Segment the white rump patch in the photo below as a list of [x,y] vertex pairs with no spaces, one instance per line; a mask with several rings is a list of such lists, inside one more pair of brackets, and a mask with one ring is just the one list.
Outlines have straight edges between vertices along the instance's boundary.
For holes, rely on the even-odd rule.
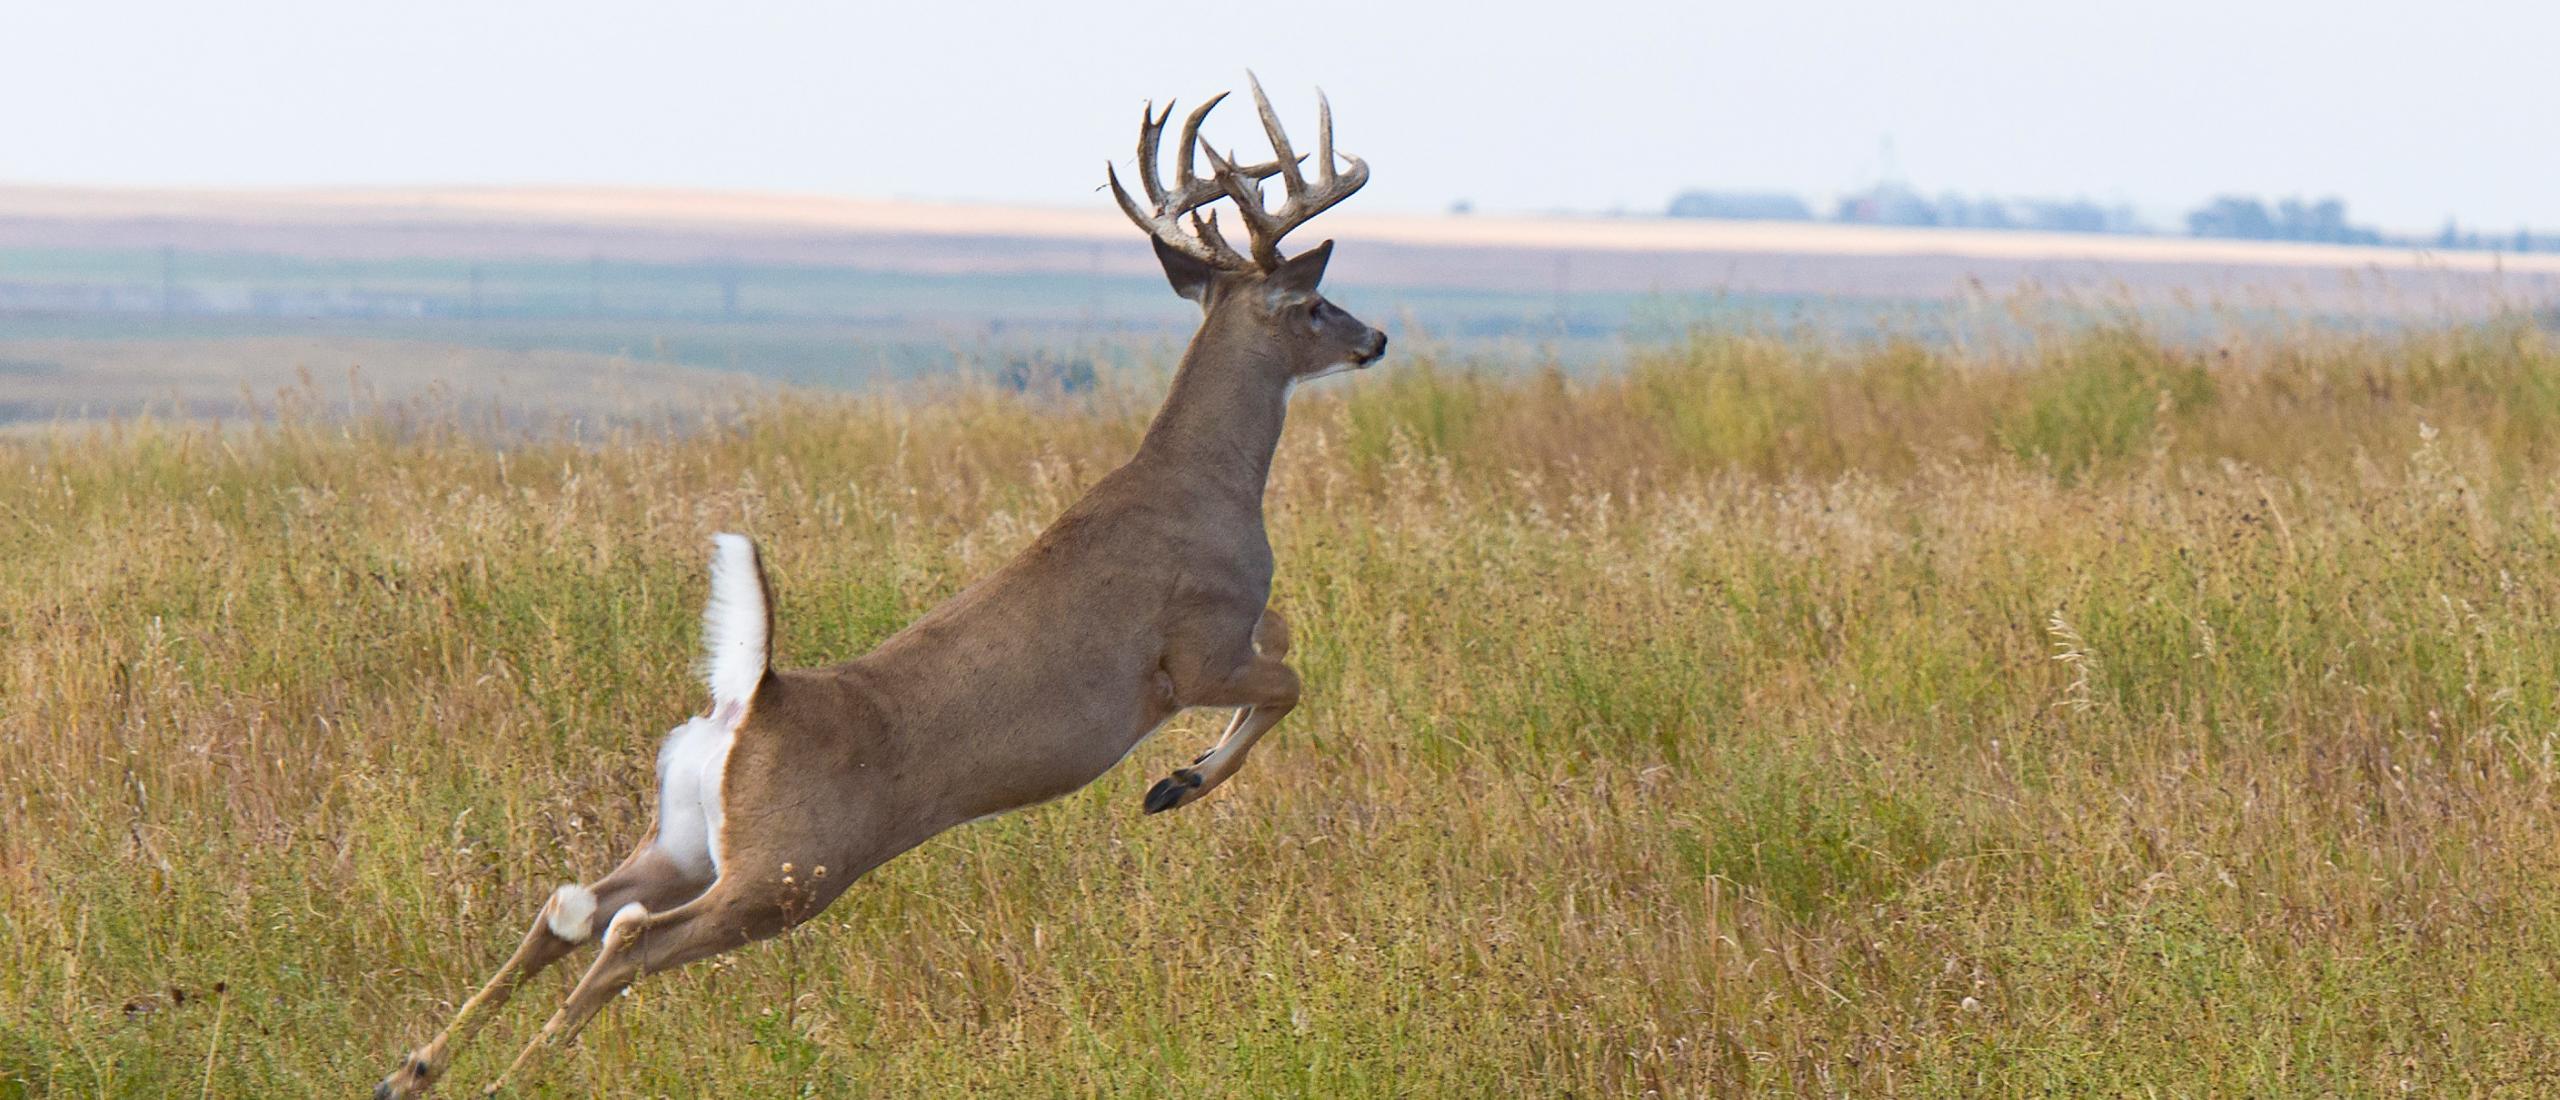
[[[659,805],[657,846],[684,871],[698,878],[717,877],[720,839],[723,818],[722,779],[735,736],[735,721],[724,722],[715,717],[694,718],[673,729],[663,746],[658,761]],[[743,709],[723,708],[742,720]]]
[[592,919],[599,901],[590,889],[580,885],[569,884],[559,887],[554,896],[547,922],[551,933],[572,944],[584,942],[592,933]]
[[744,536],[723,532],[714,536],[715,550],[711,566],[710,595],[704,615],[705,653],[699,668],[713,696],[714,712],[745,709],[768,669],[770,616],[762,570],[756,547]]

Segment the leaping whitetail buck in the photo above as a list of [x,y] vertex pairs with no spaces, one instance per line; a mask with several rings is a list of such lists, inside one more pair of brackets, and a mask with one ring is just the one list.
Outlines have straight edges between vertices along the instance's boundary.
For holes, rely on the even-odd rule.
[[[1268,601],[1273,565],[1262,512],[1266,481],[1294,383],[1378,360],[1387,338],[1318,294],[1332,242],[1288,258],[1278,250],[1284,235],[1363,186],[1367,165],[1333,149],[1329,104],[1322,109],[1314,164],[1303,164],[1256,81],[1252,89],[1275,159],[1244,165],[1201,144],[1197,130],[1222,94],[1185,118],[1170,188],[1158,176],[1158,145],[1171,112],[1145,111],[1136,158],[1144,206],[1108,171],[1119,204],[1149,235],[1171,286],[1206,314],[1137,453],[1066,511],[1020,556],[856,660],[818,670],[776,671],[768,663],[773,607],[756,549],[740,535],[718,536],[705,621],[710,707],[669,734],[659,755],[656,828],[617,869],[594,883],[559,887],[511,957],[435,1039],[407,1056],[376,1090],[377,1097],[416,1097],[447,1068],[451,1055],[521,984],[589,939],[605,914],[599,957],[508,1073],[521,1072],[543,1048],[565,1042],[633,979],[776,935],[822,910],[860,875],[952,826],[1066,795],[1102,775],[1173,715],[1190,706],[1236,709],[1219,742],[1146,793],[1148,814],[1188,805],[1235,774],[1253,746],[1297,704],[1301,682],[1285,660],[1290,631]],[[1228,198],[1250,237],[1250,255],[1236,251],[1201,208]],[[1287,192],[1277,209],[1264,206],[1261,184],[1276,174]],[[1195,148],[1209,158],[1210,176],[1193,174]]]

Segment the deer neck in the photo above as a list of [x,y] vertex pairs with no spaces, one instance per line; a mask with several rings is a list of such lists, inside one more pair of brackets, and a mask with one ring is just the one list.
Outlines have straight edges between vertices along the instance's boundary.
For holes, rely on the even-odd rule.
[[1182,481],[1211,490],[1217,496],[1249,504],[1258,516],[1272,460],[1283,430],[1289,386],[1286,372],[1273,362],[1267,336],[1250,326],[1223,323],[1213,314],[1193,340],[1182,359],[1165,402],[1148,429],[1138,451],[1138,462],[1177,472]]

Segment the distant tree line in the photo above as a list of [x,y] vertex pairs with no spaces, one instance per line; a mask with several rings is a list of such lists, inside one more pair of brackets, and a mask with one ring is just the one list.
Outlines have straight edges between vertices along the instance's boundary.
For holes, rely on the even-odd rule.
[[2511,233],[2485,232],[2475,228],[2466,228],[2449,218],[2443,229],[2430,243],[2437,248],[2447,250],[2489,250],[2515,252],[2560,252],[2560,233],[2537,233],[2521,227]]
[[2186,215],[2190,235],[2198,237],[2353,244],[2382,244],[2383,236],[2375,229],[2348,223],[2344,201],[2332,196],[2311,204],[2294,197],[2280,200],[2273,210],[2254,196],[2222,195]]
[[1829,218],[1819,219],[1811,206],[1795,195],[1772,192],[1687,191],[1674,198],[1668,211],[1671,216],[1749,220],[1811,221],[1824,220],[1841,223],[1907,226],[2045,230],[2062,232],[2135,233],[2147,231],[2128,205],[2104,206],[2083,199],[2063,200],[2024,198],[1966,197],[1952,192],[1933,199],[1903,185],[1889,183],[1839,198]]
[[1667,212],[1671,217],[1746,220],[1813,221],[1812,210],[1799,198],[1791,194],[1758,192],[1725,192],[1690,190],[1674,197]]
[[[1690,190],[1675,196],[1666,212],[1673,217],[1846,223],[1897,226],[2040,230],[2058,232],[2150,235],[2160,232],[2142,221],[2129,205],[2104,206],[2086,199],[1967,197],[1950,192],[1932,199],[1903,184],[1885,183],[1841,197],[1828,218],[1820,218],[1806,201],[1790,193]],[[2297,197],[2280,199],[2271,206],[2256,196],[2221,195],[2186,214],[2186,232],[2194,237],[2527,252],[2560,252],[2560,236],[2519,229],[2511,233],[2485,232],[2449,222],[2435,237],[2395,237],[2350,221],[2344,201],[2334,196],[2310,202]]]

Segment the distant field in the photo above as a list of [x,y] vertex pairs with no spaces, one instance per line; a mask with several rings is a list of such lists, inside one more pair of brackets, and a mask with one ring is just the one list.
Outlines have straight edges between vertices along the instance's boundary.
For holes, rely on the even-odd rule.
[[[307,368],[334,379],[354,366],[377,393],[461,390],[560,413],[616,416],[665,403],[725,375],[841,390],[1131,365],[1183,339],[1196,311],[1167,292],[1141,237],[1099,200],[1074,209],[1010,208],[760,194],[609,190],[130,191],[0,186],[0,365],[0,426],[153,410],[233,416]],[[1328,292],[1411,347],[1492,368],[1602,367],[1701,330],[1865,342],[1886,331],[1957,347],[2046,327],[2136,317],[2172,339],[2315,316],[2336,327],[2423,325],[2522,313],[2560,319],[2560,259],[2144,238],[1627,218],[1374,216],[1346,209],[1324,227],[1342,241]],[[617,379],[605,392],[584,387],[590,376]]]
[[[1187,719],[1084,794],[948,834],[883,869],[799,935],[639,984],[558,1061],[537,1095],[943,1096],[2536,1095],[2560,1091],[2560,748],[2560,343],[2549,328],[2512,320],[2364,334],[2311,325],[2172,341],[2135,323],[2034,330],[1965,346],[1708,334],[1587,371],[1476,372],[1411,354],[1301,395],[1272,485],[1274,550],[1308,700],[1226,789],[1171,816],[1139,816],[1145,786],[1211,736],[1216,715]],[[855,655],[1012,553],[1135,443],[1164,362],[1142,357],[1074,396],[959,390],[928,400],[783,394],[683,431],[642,424],[554,443],[416,415],[294,416],[226,431],[143,424],[0,439],[0,800],[0,1096],[358,1095],[496,964],[556,882],[603,869],[643,831],[656,738],[699,703],[689,676],[709,533],[744,529],[764,540],[779,587],[779,658],[800,665]],[[565,987],[550,974],[458,1061],[452,1096],[488,1079]]]
[[[329,381],[349,375],[386,396],[440,388],[560,412],[620,413],[721,383],[774,383],[857,390],[914,382],[996,378],[1059,366],[1125,366],[1178,345],[1198,316],[1151,271],[1140,275],[932,274],[737,261],[670,263],[409,257],[328,260],[274,253],[75,248],[0,249],[0,424],[186,409],[209,415],[235,414],[307,371]],[[1336,300],[1387,327],[1402,347],[1431,346],[1474,360],[1510,364],[1609,362],[1633,344],[1679,339],[1693,326],[1854,331],[1887,319],[1916,330],[1945,311],[1928,303],[1591,292],[1549,295],[1350,286],[1333,291]]]

